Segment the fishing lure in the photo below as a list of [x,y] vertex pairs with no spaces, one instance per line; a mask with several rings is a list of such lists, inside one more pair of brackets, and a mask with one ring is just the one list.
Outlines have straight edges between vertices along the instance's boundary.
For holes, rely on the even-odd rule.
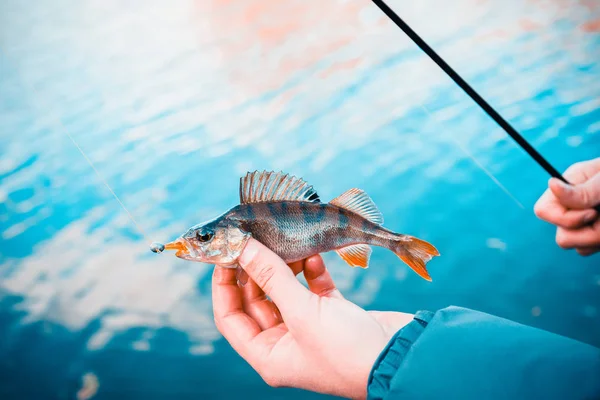
[[237,268],[237,261],[249,237],[253,237],[280,256],[287,264],[323,252],[336,251],[346,263],[353,267],[368,268],[372,245],[383,247],[392,251],[421,277],[432,281],[425,265],[435,256],[439,256],[438,250],[428,242],[405,234],[396,233],[382,226],[383,216],[371,198],[361,189],[353,188],[327,203],[322,202],[313,187],[300,178],[282,172],[256,171],[240,178],[240,204],[211,220],[192,227],[174,241],[164,245],[153,242],[151,251],[176,250],[176,256],[186,260],[223,265],[232,268]]

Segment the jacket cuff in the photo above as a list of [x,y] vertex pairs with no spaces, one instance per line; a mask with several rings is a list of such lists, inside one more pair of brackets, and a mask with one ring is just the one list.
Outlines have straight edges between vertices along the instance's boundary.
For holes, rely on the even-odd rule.
[[398,331],[391,339],[376,360],[369,376],[367,390],[367,400],[383,399],[389,390],[392,379],[395,375],[406,354],[410,349],[412,345],[419,337],[435,314],[429,311],[418,311],[411,322]]

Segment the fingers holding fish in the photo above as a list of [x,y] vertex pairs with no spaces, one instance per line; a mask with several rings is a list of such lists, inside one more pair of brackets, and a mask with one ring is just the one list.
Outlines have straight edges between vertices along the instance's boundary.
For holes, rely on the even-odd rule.
[[[271,328],[283,322],[280,311],[273,302],[268,299],[264,291],[251,279],[247,276],[242,289],[243,305],[244,311],[264,330]],[[308,284],[310,291],[322,297],[329,297],[344,298],[335,285],[320,256],[316,255],[307,259],[288,264],[293,273],[297,275],[302,272]]]
[[304,265],[304,276],[307,282],[310,291],[321,297],[343,298],[342,294],[336,287],[334,282],[325,265],[321,256],[319,255],[314,255],[305,260]]
[[301,260],[288,264],[288,265],[294,274],[294,275],[298,275],[299,273],[303,271],[304,267],[305,260]]
[[266,330],[275,326],[283,322],[280,312],[273,302],[269,300],[263,290],[251,279],[249,279],[242,289],[243,305],[243,310],[253,319],[254,319],[262,330]]
[[317,254],[306,259],[289,264],[289,265],[293,272],[297,275],[302,271],[311,292],[321,297],[330,297],[343,298],[342,294],[337,289],[334,282],[325,265],[321,256]]
[[257,322],[244,312],[243,305],[243,300],[241,290],[238,286],[236,276],[236,270],[234,269],[215,266],[212,282],[212,291],[213,309],[215,321],[218,330],[229,342],[233,348],[245,358],[251,356],[250,349],[245,345],[263,331]]
[[217,265],[214,269],[212,281],[212,293],[216,311],[219,311],[225,308],[229,313],[232,310],[242,310],[242,300],[241,295],[236,283],[237,279],[235,269],[221,267]]
[[236,278],[239,286],[242,287],[246,284],[249,278],[246,272],[239,266],[237,266],[236,271]]
[[[269,358],[273,348],[289,332],[284,324],[278,324],[266,330],[262,330],[260,325],[249,315],[244,310],[244,299],[242,293],[242,289],[238,286],[235,269],[221,267],[217,265],[214,270],[212,283],[213,303],[213,309],[216,326],[220,332],[238,354],[245,360],[262,376],[266,366],[278,368],[274,361]],[[252,284],[251,280],[247,281]]]
[[251,279],[270,297],[282,314],[284,321],[295,314],[303,313],[303,307],[308,301],[311,294],[296,278],[289,266],[273,252],[256,240],[251,237],[246,245],[239,259],[239,264],[248,274]]

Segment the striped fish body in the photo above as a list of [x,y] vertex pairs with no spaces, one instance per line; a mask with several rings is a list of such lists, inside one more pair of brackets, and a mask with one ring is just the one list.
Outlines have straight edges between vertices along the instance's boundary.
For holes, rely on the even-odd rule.
[[382,226],[383,216],[369,196],[361,189],[351,189],[327,203],[322,202],[314,189],[303,180],[287,174],[263,171],[248,174],[240,180],[240,204],[212,220],[192,227],[178,239],[165,245],[164,249],[177,251],[176,256],[188,260],[234,267],[249,237],[253,237],[280,256],[283,260],[289,263],[323,252],[335,250],[350,266],[368,268],[372,245],[383,247],[392,251],[424,279],[431,280],[426,268],[426,263],[439,254],[436,248],[427,242],[408,235],[396,233]]
[[282,259],[288,263],[304,259],[312,255],[347,247],[351,245],[362,244],[390,247],[394,241],[398,239],[397,235],[359,215],[343,208],[325,203],[321,203],[286,201],[246,204],[237,206],[223,217],[226,219],[239,221],[243,229],[251,233],[253,237],[279,255]]

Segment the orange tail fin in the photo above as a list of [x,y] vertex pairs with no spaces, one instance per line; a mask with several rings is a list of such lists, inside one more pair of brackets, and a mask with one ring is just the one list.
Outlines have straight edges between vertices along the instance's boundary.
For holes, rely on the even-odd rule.
[[398,241],[395,249],[392,249],[398,257],[410,267],[419,275],[430,282],[432,280],[426,268],[426,264],[435,256],[439,256],[440,254],[434,246],[427,242],[408,235],[403,235],[402,240]]

